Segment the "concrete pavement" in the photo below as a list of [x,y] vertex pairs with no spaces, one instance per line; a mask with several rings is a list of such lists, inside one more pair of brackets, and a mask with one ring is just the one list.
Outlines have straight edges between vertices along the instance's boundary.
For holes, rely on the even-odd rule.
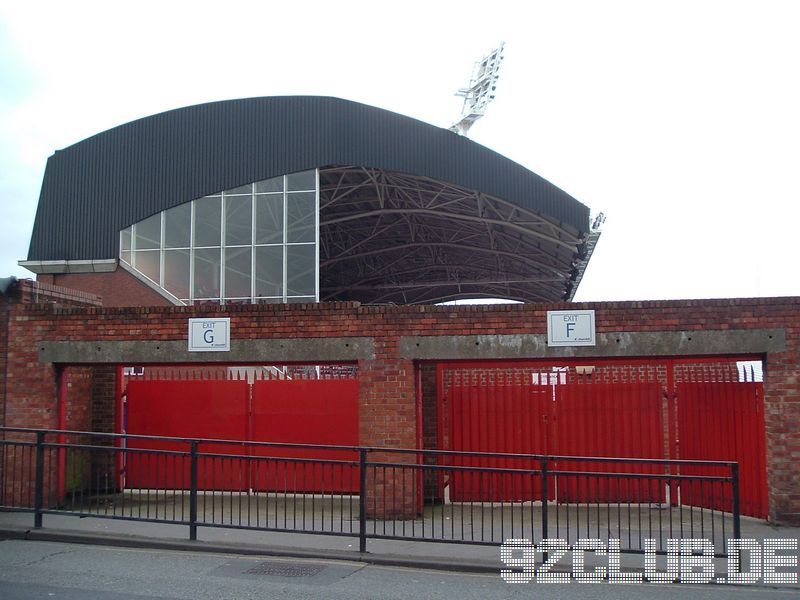
[[[399,540],[368,539],[366,554],[360,553],[356,537],[291,533],[208,527],[198,527],[198,541],[189,541],[189,527],[182,525],[59,515],[44,515],[44,528],[33,529],[33,514],[18,512],[0,512],[0,536],[5,538],[73,542],[115,546],[234,553],[244,555],[284,556],[346,560],[374,564],[458,571],[497,573],[503,567],[498,546],[482,546]],[[760,540],[771,538],[800,538],[800,528],[776,527],[759,520],[742,518],[742,537]],[[643,555],[622,553],[620,562],[623,569],[638,571],[643,570]],[[608,564],[606,558],[587,555],[587,566]],[[717,574],[724,574],[727,567],[725,559],[716,559],[715,564]],[[570,569],[568,560],[561,568]]]

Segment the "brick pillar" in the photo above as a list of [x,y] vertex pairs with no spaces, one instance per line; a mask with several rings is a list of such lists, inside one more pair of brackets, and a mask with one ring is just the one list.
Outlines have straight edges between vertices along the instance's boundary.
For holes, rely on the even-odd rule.
[[437,435],[438,426],[437,413],[437,365],[433,363],[423,363],[419,368],[421,372],[422,386],[423,424],[423,447],[426,449],[437,449],[438,444]]
[[92,400],[91,412],[92,416],[91,423],[91,432],[114,433],[117,404],[116,394],[117,390],[117,366],[97,366],[93,368],[91,396]]
[[[781,524],[800,525],[800,449],[800,360],[799,343],[787,344],[788,352],[768,355],[764,380],[765,396],[764,400],[767,480],[768,484],[769,516],[771,521]],[[798,327],[792,336],[800,343],[800,331]],[[787,330],[787,342],[790,334]]]
[[[376,359],[359,361],[359,416],[360,444],[366,446],[396,448],[415,448],[417,443],[416,399],[413,361],[397,358],[395,340],[376,340]],[[391,519],[415,518],[417,511],[417,470],[400,466],[395,468],[381,467],[370,467],[367,471],[367,492],[366,501],[368,518]],[[368,455],[368,460],[404,464],[416,464],[417,457],[412,454],[400,454],[388,452],[373,452]]]
[[[91,395],[91,431],[105,433],[116,433],[117,391],[117,376],[118,368],[114,366],[97,366],[93,368]],[[118,472],[120,465],[118,454],[112,451],[98,451],[93,453],[91,465],[91,476],[94,487],[105,491],[117,489],[119,481]],[[91,443],[96,446],[107,447],[115,447],[115,440],[111,438],[94,438]]]
[[[10,305],[10,298],[5,295],[0,295],[0,426],[5,426],[6,406],[6,382],[8,350],[8,336]],[[0,481],[7,482],[10,478],[10,471],[11,467],[9,453],[6,447],[0,447]],[[7,505],[10,501],[9,494],[10,490],[5,485],[0,491],[0,499],[2,503]]]
[[90,431],[92,426],[93,367],[79,367],[71,366],[66,368],[67,378],[67,401],[65,414],[66,418],[64,425],[65,429],[76,431]]
[[[0,407],[3,425],[9,427],[54,429],[59,427],[58,372],[54,365],[40,363],[38,357],[38,340],[58,337],[52,332],[58,325],[57,312],[60,307],[99,306],[101,301],[97,296],[29,280],[19,280],[11,287],[8,293],[0,298]],[[91,378],[91,368],[85,367],[66,371],[67,398],[71,397],[77,401],[64,407],[65,426],[77,429],[87,429],[90,425],[91,406],[88,401]],[[2,461],[5,486],[0,492],[12,505],[29,506],[33,503],[31,472],[26,463],[33,457],[7,452]],[[45,454],[45,473],[60,472],[61,476],[46,481],[45,502],[51,504],[56,502],[60,478],[63,488],[64,462],[64,451],[50,450]],[[33,440],[31,435],[17,434],[12,439]],[[52,435],[47,441],[56,441]]]
[[[5,426],[6,379],[8,351],[8,339],[9,317],[10,310],[9,299],[6,295],[1,295],[0,298],[0,426]],[[0,479],[3,473],[0,470]]]
[[[66,385],[65,406],[60,409],[64,421],[63,428],[72,431],[89,431],[92,423],[92,385],[93,371],[92,367],[71,367],[64,367]],[[83,449],[69,449],[59,453],[59,468],[64,470],[62,477],[58,482],[54,481],[57,491],[54,495],[61,501],[68,495],[91,489],[92,475],[91,463],[94,457],[93,452]],[[75,444],[92,444],[91,439],[86,436],[70,435],[60,437],[59,441]]]
[[[439,449],[438,430],[438,399],[437,376],[437,365],[433,363],[423,363],[419,367],[421,373],[423,420],[423,449]],[[434,499],[437,501],[441,500],[435,472],[429,471],[424,473],[424,497],[428,500]],[[435,464],[439,462],[435,456],[428,456],[424,460],[425,464]]]

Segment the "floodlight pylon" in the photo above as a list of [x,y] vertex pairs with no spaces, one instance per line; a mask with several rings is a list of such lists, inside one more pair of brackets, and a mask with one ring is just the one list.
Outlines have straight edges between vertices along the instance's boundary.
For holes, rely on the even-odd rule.
[[499,76],[500,65],[503,59],[504,41],[497,47],[475,63],[468,87],[459,89],[456,95],[464,98],[460,119],[448,129],[466,137],[471,126],[485,114],[486,107],[495,97],[496,86]]

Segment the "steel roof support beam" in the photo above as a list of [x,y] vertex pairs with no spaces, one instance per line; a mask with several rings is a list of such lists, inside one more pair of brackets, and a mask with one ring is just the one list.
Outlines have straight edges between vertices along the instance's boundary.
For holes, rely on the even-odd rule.
[[500,297],[524,300],[561,300],[575,287],[571,282],[584,240],[577,231],[507,201],[429,178],[362,167],[333,167],[320,170],[321,207],[320,212],[320,284],[325,298],[346,297],[351,290],[372,302],[430,302],[459,297]]

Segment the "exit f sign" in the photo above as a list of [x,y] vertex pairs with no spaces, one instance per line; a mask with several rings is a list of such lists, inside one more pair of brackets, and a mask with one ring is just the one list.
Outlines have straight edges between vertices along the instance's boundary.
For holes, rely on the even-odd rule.
[[572,310],[568,311],[547,311],[548,337],[548,346],[554,347],[575,346],[592,346],[596,345],[595,336],[595,310]]

